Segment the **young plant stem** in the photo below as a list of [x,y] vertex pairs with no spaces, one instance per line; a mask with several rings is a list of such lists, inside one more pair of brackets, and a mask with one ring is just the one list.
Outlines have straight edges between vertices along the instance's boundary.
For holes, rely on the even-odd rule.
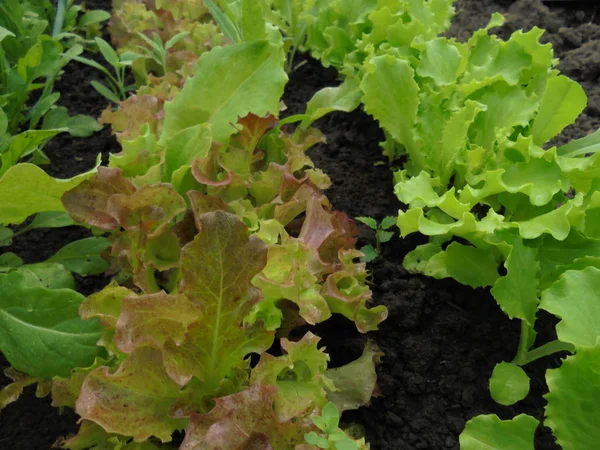
[[66,0],[57,0],[57,5],[54,23],[52,33],[52,37],[56,39],[56,38],[62,31],[63,26],[64,22],[64,18],[66,11]]
[[521,321],[521,333],[518,352],[513,361],[516,365],[523,366],[546,356],[563,351],[574,352],[575,348],[572,344],[556,340],[552,341],[532,350],[527,349],[529,348],[528,342],[532,328],[526,321]]
[[575,350],[575,346],[572,344],[560,341],[561,340],[554,340],[543,345],[535,349],[528,351],[524,363],[520,365],[524,365],[532,362],[543,357],[551,355],[558,352],[567,351],[573,353]]
[[523,365],[527,359],[528,350],[529,344],[529,337],[530,331],[532,327],[524,320],[521,320],[521,331],[519,345],[517,353],[513,361],[515,363],[518,365]]

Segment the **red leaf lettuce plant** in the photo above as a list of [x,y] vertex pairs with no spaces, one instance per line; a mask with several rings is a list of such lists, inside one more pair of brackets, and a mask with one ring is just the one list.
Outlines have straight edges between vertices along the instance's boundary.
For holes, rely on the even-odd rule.
[[[101,292],[71,301],[82,317],[72,322],[94,329],[86,334],[88,344],[98,341],[97,351],[85,351],[88,365],[39,350],[34,354],[43,368],[51,357],[61,362],[61,369],[26,375],[12,371],[15,382],[2,392],[10,402],[24,386],[40,380],[46,394],[50,385],[55,407],[73,407],[83,420],[79,435],[59,444],[63,448],[169,448],[172,434],[181,429],[187,433],[180,449],[312,449],[303,436],[316,429],[311,418],[331,399],[341,411],[367,404],[376,387],[375,364],[381,354],[369,344],[360,360],[336,369],[327,369],[328,355],[318,346],[319,338],[308,332],[299,340],[291,339],[290,331],[303,324],[317,324],[337,312],[354,321],[360,332],[374,330],[387,313],[383,305],[368,309],[371,293],[365,283],[365,265],[353,261],[362,255],[355,247],[357,228],[344,214],[334,211],[322,191],[330,184],[327,176],[313,166],[305,151],[323,139],[315,129],[287,135],[275,118],[286,79],[282,47],[265,39],[219,47],[201,55],[194,73],[171,102],[167,102],[154,130],[147,124],[122,141],[124,151],[61,197],[64,206],[74,220],[109,238],[110,247],[105,254],[113,280]],[[15,356],[24,353],[29,341],[23,336],[15,341]],[[267,352],[277,336],[284,354],[276,357]],[[18,371],[28,373],[28,364],[14,364],[17,357],[4,353]],[[250,354],[261,356],[254,369],[250,363]],[[357,440],[359,448],[367,448],[363,440]]]

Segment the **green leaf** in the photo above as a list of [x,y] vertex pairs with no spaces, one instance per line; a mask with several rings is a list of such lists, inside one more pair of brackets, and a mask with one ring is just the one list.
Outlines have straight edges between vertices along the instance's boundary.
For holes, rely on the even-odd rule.
[[471,142],[477,144],[488,151],[493,149],[494,143],[502,136],[509,135],[513,127],[520,126],[525,127],[533,117],[537,108],[537,104],[535,100],[527,95],[526,91],[520,87],[506,87],[491,90],[482,95],[477,101],[486,107],[486,110],[478,114],[473,127],[471,129]]
[[373,218],[369,217],[364,217],[360,216],[362,217],[356,217],[356,220],[366,225],[370,228],[377,231],[378,225],[377,221]]
[[562,319],[556,326],[557,337],[561,341],[571,343],[578,347],[594,347],[600,334],[600,269],[593,267],[589,267],[583,270],[570,270],[565,272],[556,283],[542,293],[542,300],[539,307]]
[[[288,78],[283,69],[283,61],[280,47],[265,41],[256,41],[214,48],[200,57],[194,77],[188,78],[182,90],[173,101],[165,104],[165,118],[161,142],[165,142],[181,130],[206,122],[212,125],[213,139],[224,144],[236,130],[234,124],[249,113],[262,117],[270,113],[275,114],[279,113],[279,101]],[[230,70],[233,64],[237,70]]]
[[424,167],[423,156],[416,151],[412,134],[413,127],[417,119],[417,112],[419,104],[419,87],[414,79],[414,72],[408,62],[389,55],[381,55],[373,58],[367,66],[367,72],[360,85],[364,95],[362,100],[366,111],[378,121],[383,129],[387,131],[399,143],[405,146],[413,161],[419,167]]
[[190,34],[190,33],[186,31],[181,31],[183,32],[178,33],[172,37],[166,42],[164,47],[166,49],[164,50],[168,50],[178,43],[181,40]]
[[507,274],[496,281],[491,291],[492,294],[501,308],[511,319],[515,317],[525,321],[532,326],[535,322],[538,304],[538,282],[539,266],[536,249],[525,246],[520,238],[513,238],[510,252],[504,264]]
[[2,142],[6,136],[5,135],[6,132],[8,128],[8,118],[6,114],[2,108],[0,108],[0,143],[3,143]]
[[325,425],[324,431],[331,433],[335,432],[339,424],[340,416],[339,410],[334,403],[328,402],[324,407],[321,414]]
[[94,118],[90,116],[83,115],[69,116],[67,108],[59,107],[50,111],[44,118],[43,127],[46,129],[50,129],[67,128],[69,133],[73,136],[78,137],[86,137],[101,129],[102,125]]
[[100,338],[103,329],[96,320],[86,321],[79,318],[78,311],[83,296],[69,289],[48,289],[42,286],[38,278],[30,272],[21,270],[0,275],[0,350],[15,369],[39,377],[48,379],[57,376],[67,377],[74,367],[86,367],[92,364],[95,358],[104,354],[101,347],[95,345]]
[[358,443],[357,445],[355,441],[345,436],[340,439],[340,440],[336,442],[336,450],[359,450]]
[[10,367],[4,370],[4,375],[14,381],[0,389],[0,411],[9,404],[17,401],[22,394],[25,387],[32,385],[41,380],[38,379],[38,378],[18,372],[14,368]]
[[560,368],[548,370],[546,374],[546,381],[550,392],[544,396],[548,403],[545,409],[546,415],[545,425],[551,428],[558,444],[565,449],[593,449],[600,440],[600,429],[597,422],[600,412],[600,345],[596,344],[593,348],[584,348],[578,349],[577,354],[564,359]]
[[447,268],[447,254],[440,246],[430,243],[419,246],[414,250],[407,254],[403,262],[405,269],[411,272],[419,272],[437,279],[442,279],[450,277]]
[[264,5],[265,5],[263,1],[249,0],[241,0],[241,11],[240,28],[244,41],[249,41],[265,39],[267,38],[265,17]]
[[14,235],[14,231],[8,227],[4,227],[0,226],[0,246],[7,246],[11,244],[12,242],[12,238]]
[[468,421],[466,426],[459,438],[461,450],[534,450],[534,438],[535,430],[539,423],[538,419],[522,414],[510,420],[501,420],[495,415],[484,415],[478,416]]
[[4,174],[22,158],[29,155],[37,149],[49,139],[67,130],[65,129],[55,129],[51,130],[28,130],[13,137],[6,151],[2,153],[1,158],[2,164],[0,170],[0,177]]
[[5,28],[0,26],[0,42],[1,42],[7,37],[12,36],[10,37],[15,37],[15,34]]
[[221,10],[212,0],[203,0],[210,13],[213,18],[225,36],[229,38],[232,42],[236,43],[240,41],[240,37],[236,26],[229,17],[225,14]]
[[360,250],[364,255],[361,259],[362,262],[370,262],[374,260],[379,256],[377,252],[373,246],[369,244],[360,248]]
[[325,438],[321,436],[319,436],[316,432],[312,431],[304,436],[307,443],[313,445],[317,446],[322,449],[326,449],[330,448],[329,443],[329,441]]
[[71,271],[81,275],[102,274],[108,267],[108,262],[100,255],[110,247],[110,242],[107,238],[101,237],[91,237],[75,241],[66,245],[50,258],[49,257],[48,262],[57,262],[62,264]]
[[446,250],[447,258],[447,269],[450,276],[461,283],[474,287],[486,287],[494,284],[498,277],[497,264],[494,253],[474,247],[463,245],[457,242],[452,242]]
[[541,146],[546,142],[556,136],[567,126],[573,124],[579,115],[584,109],[587,103],[587,97],[582,87],[576,82],[565,76],[558,76],[548,80],[538,113],[533,123],[531,133],[534,139],[534,143]]
[[580,155],[584,155],[590,153],[595,153],[600,151],[600,130],[599,130],[582,138],[573,140],[557,149],[557,154],[563,156],[575,157]]
[[6,252],[0,255],[0,267],[5,268],[12,268],[20,266],[23,264],[23,260],[19,256],[12,252]]
[[62,195],[93,175],[96,169],[69,179],[56,179],[51,177],[38,167],[32,164],[22,163],[9,169],[0,180],[0,224],[17,224],[22,222],[29,216],[36,213],[50,211],[65,211],[61,201]]
[[93,79],[91,82],[92,87],[105,98],[114,103],[119,104],[121,100],[113,91],[108,88],[103,84]]
[[100,37],[96,37],[95,42],[104,58],[114,67],[117,68],[120,62],[118,55],[111,45]]
[[36,215],[33,220],[28,226],[29,229],[48,228],[60,228],[69,226],[76,225],[76,223],[71,217],[68,213],[64,212],[54,211],[49,211],[47,212],[42,212]]
[[44,263],[30,264],[22,267],[35,275],[42,286],[48,289],[75,289],[75,282],[71,272],[60,263],[48,262],[42,262]]
[[212,145],[212,135],[210,123],[200,124],[181,130],[167,141],[165,156],[165,169],[164,176],[166,181],[171,181],[174,172],[185,166],[190,166],[195,159],[207,157]]
[[386,230],[396,225],[397,220],[397,216],[386,216],[382,221],[380,227],[381,225],[381,229]]
[[92,135],[93,133],[102,129],[102,126],[94,117],[86,115],[76,115],[69,118],[68,125],[68,130],[70,135],[77,137],[87,137]]
[[493,399],[498,403],[506,406],[511,405],[525,398],[529,391],[529,378],[522,368],[517,365],[512,363],[503,362],[496,365],[491,376],[489,383],[490,392]]
[[110,19],[111,15],[109,12],[102,10],[90,10],[85,13],[79,20],[79,27],[84,28],[90,25],[98,23],[103,22]]
[[329,113],[335,111],[351,112],[359,106],[363,95],[357,78],[351,77],[347,77],[339,86],[324,88],[317,92],[308,103],[306,109],[306,114],[310,117],[303,120],[302,127],[307,128],[317,120]]
[[463,57],[455,45],[450,44],[446,38],[436,38],[425,43],[424,50],[421,55],[421,60],[417,70],[417,74],[422,77],[431,77],[438,86],[455,83],[461,64],[464,60]]
[[343,366],[327,370],[326,375],[334,384],[336,389],[327,393],[328,400],[334,404],[342,412],[357,409],[369,403],[377,386],[377,379],[376,366],[383,355],[371,341],[367,341],[361,357]]
[[394,232],[388,231],[380,230],[376,233],[380,243],[385,243],[390,241],[394,235]]

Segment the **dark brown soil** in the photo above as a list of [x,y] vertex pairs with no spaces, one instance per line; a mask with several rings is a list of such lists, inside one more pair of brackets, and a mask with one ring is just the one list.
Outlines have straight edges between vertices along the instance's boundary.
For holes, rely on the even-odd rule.
[[[506,419],[520,413],[529,413],[542,420],[544,412],[545,370],[560,363],[558,358],[545,358],[526,368],[532,379],[531,395],[513,407],[501,407],[491,400],[487,385],[492,369],[497,362],[512,359],[518,343],[519,323],[509,321],[486,290],[474,290],[451,281],[439,281],[406,273],[401,264],[404,255],[419,243],[419,237],[403,240],[395,239],[384,247],[384,255],[372,265],[375,301],[389,307],[390,315],[379,331],[370,335],[386,355],[379,371],[379,382],[382,395],[360,411],[344,415],[344,421],[361,423],[373,450],[457,449],[459,435],[468,419],[478,414],[495,413]],[[500,0],[458,0],[458,13],[450,34],[461,37],[486,24],[493,11],[505,12],[509,20],[500,32],[504,37],[513,30],[535,26],[547,29],[546,39],[555,45],[563,72],[582,83],[589,97],[588,107],[575,125],[566,130],[560,141],[584,135],[600,127],[600,10],[596,18],[593,4],[584,2],[546,2],[549,9],[539,0],[504,1]],[[351,216],[371,216],[379,219],[387,215],[396,215],[399,205],[392,192],[392,174],[385,165],[374,165],[383,158],[378,144],[383,136],[376,123],[361,110],[349,114],[335,113],[316,124],[327,135],[328,143],[311,152],[313,159],[334,181],[328,194],[335,207]],[[46,399],[38,400],[30,389],[23,398],[0,413],[0,447],[15,450],[45,450],[60,436],[76,429],[75,416],[71,411],[59,416]],[[62,136],[47,148],[53,163],[49,170],[54,175],[69,176],[91,167],[98,152],[119,151],[115,141],[106,130],[88,139],[78,139]],[[56,88],[63,92],[62,101],[72,112],[98,114],[105,102],[89,87],[89,80],[99,77],[92,69],[73,65]],[[306,102],[318,89],[338,83],[336,71],[323,69],[316,61],[309,60],[293,75],[284,97],[290,113],[302,112]],[[357,334],[345,319],[333,319],[317,327],[335,366],[359,357],[365,337]],[[40,261],[68,242],[81,237],[74,229],[33,235],[17,241],[11,249],[30,262]],[[538,450],[558,449],[549,431],[541,426],[535,439]],[[540,342],[552,339],[552,319],[544,315],[539,322]],[[92,279],[79,284],[85,293],[101,287],[102,279]],[[362,245],[374,237],[363,229]],[[94,6],[108,8],[108,1],[98,1]],[[0,387],[8,380],[0,377]]]

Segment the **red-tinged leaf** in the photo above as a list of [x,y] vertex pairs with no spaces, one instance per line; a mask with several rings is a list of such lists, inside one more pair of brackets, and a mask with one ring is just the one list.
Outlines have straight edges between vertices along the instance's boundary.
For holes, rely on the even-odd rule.
[[200,319],[200,307],[183,295],[170,295],[162,291],[158,293],[136,297],[129,297],[124,299],[121,313],[116,328],[115,341],[119,349],[126,353],[131,353],[137,348],[144,346],[151,346],[161,349],[166,341],[173,341],[177,346],[183,342],[190,325]]
[[[178,267],[180,260],[180,238],[174,230],[167,230],[154,237],[148,237],[144,230],[134,228],[113,235],[111,251],[111,268],[108,273],[118,272],[121,281],[133,277],[134,284],[145,293],[157,293],[160,289],[156,277],[156,271],[163,271]],[[185,223],[178,231],[183,232]],[[187,236],[180,236],[185,240]]]
[[128,180],[124,178],[120,169],[99,167],[97,174],[63,195],[62,200],[64,207],[77,222],[84,223],[106,230],[112,230],[118,228],[119,224],[115,217],[111,213],[108,208],[109,199],[114,195],[118,194],[128,196],[133,194],[136,190],[135,186]]
[[[215,399],[216,405],[209,414],[193,414],[186,432],[186,437],[179,450],[238,450],[252,448],[286,450],[293,450],[296,445],[304,442],[304,434],[310,431],[314,428],[309,420],[283,421],[276,415],[272,405],[277,393],[277,387],[268,385],[254,385],[239,393],[225,397]],[[267,441],[269,446],[256,447],[260,444],[267,445]]]
[[233,174],[222,167],[220,163],[220,152],[222,147],[219,143],[214,143],[208,155],[204,158],[196,158],[192,163],[191,168],[194,178],[200,183],[204,185],[209,185],[215,187],[221,187],[229,185],[232,181]]
[[115,111],[110,107],[103,111],[100,118],[100,123],[106,124],[110,124],[113,134],[116,134],[119,141],[126,140],[132,140],[138,137],[143,126],[147,124],[154,135],[158,135],[160,119],[162,118],[164,102],[159,100],[156,96],[150,95],[137,95],[133,94],[119,104],[118,109]]
[[310,148],[318,144],[327,142],[324,136],[320,131],[315,128],[311,128],[303,132],[302,136],[281,135],[286,147],[286,154],[288,158],[288,163],[292,174],[315,166],[306,153]]
[[242,365],[245,357],[252,352],[260,353],[269,347],[273,339],[273,334],[265,330],[261,323],[245,327],[242,322],[252,307],[259,299],[259,293],[249,282],[264,267],[266,260],[266,245],[254,235],[248,238],[246,226],[234,215],[219,211],[204,214],[197,219],[200,226],[200,232],[193,241],[184,247],[181,261],[182,279],[179,292],[201,307],[202,317],[190,330],[185,341],[180,346],[168,341],[165,345],[165,365],[171,377],[181,385],[187,384],[193,375],[202,381],[207,392],[217,392],[222,381],[231,370]]
[[168,413],[171,406],[181,395],[178,387],[169,377],[164,370],[160,351],[148,347],[144,347],[136,351],[124,361],[115,373],[111,374],[109,368],[104,366],[94,370],[86,377],[76,404],[76,411],[82,418],[96,423],[110,433],[116,433],[132,437],[139,442],[154,436],[168,443],[173,432],[186,426],[186,420],[171,418]]
[[75,408],[77,400],[80,394],[81,388],[87,375],[92,371],[106,364],[108,361],[98,358],[94,362],[90,367],[84,368],[76,368],[72,370],[71,374],[68,378],[56,377],[51,381],[52,402],[52,406],[57,407],[64,407]]
[[[190,200],[194,218],[200,218],[205,213],[217,211],[221,211],[232,212],[227,204],[220,198],[207,195],[198,191],[191,191],[186,194]],[[197,229],[200,229],[202,223],[198,222],[197,225]]]
[[59,448],[71,450],[86,450],[90,448],[95,449],[97,445],[108,444],[107,440],[112,436],[107,433],[98,425],[89,421],[83,420],[79,429],[78,434],[67,439],[59,439],[52,448]]
[[164,271],[178,267],[180,260],[180,256],[181,248],[178,236],[172,230],[168,230],[154,238],[149,238],[144,248],[143,260],[147,266],[152,267],[160,271]]
[[379,396],[379,391],[377,381],[376,366],[380,364],[381,359],[384,355],[372,341],[368,341],[360,358],[345,365],[337,368],[331,369],[326,372],[326,376],[332,380],[337,390],[327,392],[327,396],[328,400],[335,404],[340,412],[356,409],[369,403],[372,396]]
[[308,245],[318,250],[322,259],[327,262],[333,262],[337,260],[339,250],[354,248],[359,231],[356,225],[345,214],[338,212],[330,212],[318,201],[312,200],[307,203],[306,218],[303,224],[299,237],[304,242]]
[[272,114],[265,117],[260,117],[251,113],[238,121],[238,124],[241,128],[238,134],[232,137],[232,145],[240,146],[242,148],[253,151],[256,147],[264,135],[277,124],[277,119]]
[[151,237],[157,237],[174,218],[186,210],[185,200],[168,184],[146,185],[138,191],[129,195],[118,194],[111,197],[108,202],[108,210],[125,229],[136,228],[143,229]]
[[355,322],[357,329],[363,333],[377,329],[377,325],[387,318],[387,308],[381,304],[368,310],[365,304],[371,300],[372,294],[369,287],[365,285],[366,272],[364,264],[352,263],[353,259],[358,257],[362,254],[355,250],[340,250],[339,257],[341,264],[341,269],[328,276],[321,293],[326,299],[332,311],[341,314]]
[[11,367],[4,370],[4,375],[13,380],[12,382],[0,389],[0,411],[9,404],[17,401],[23,392],[24,388],[39,381],[40,379],[20,372],[13,368]]
[[281,346],[285,354],[276,358],[267,353],[263,354],[258,364],[252,371],[251,384],[268,384],[277,386],[278,390],[274,405],[277,416],[283,421],[290,420],[296,417],[305,417],[317,408],[322,408],[327,402],[326,391],[335,391],[336,387],[330,379],[325,376],[329,357],[322,349],[317,349],[320,338],[309,332],[299,341],[295,343],[286,339],[281,339]]
[[79,308],[79,315],[84,319],[98,318],[103,326],[110,329],[115,329],[121,311],[123,299],[135,295],[133,291],[124,287],[119,286],[115,280],[112,280],[111,283],[100,291],[89,296],[82,302]]
[[294,302],[299,308],[300,316],[309,323],[314,325],[327,319],[332,315],[327,302],[320,292],[323,278],[329,270],[328,266],[321,261],[316,250],[297,239],[291,238],[284,238],[281,244],[269,246],[267,265],[261,273],[253,280],[253,284],[260,289],[264,298],[263,302],[277,302],[284,299]]

